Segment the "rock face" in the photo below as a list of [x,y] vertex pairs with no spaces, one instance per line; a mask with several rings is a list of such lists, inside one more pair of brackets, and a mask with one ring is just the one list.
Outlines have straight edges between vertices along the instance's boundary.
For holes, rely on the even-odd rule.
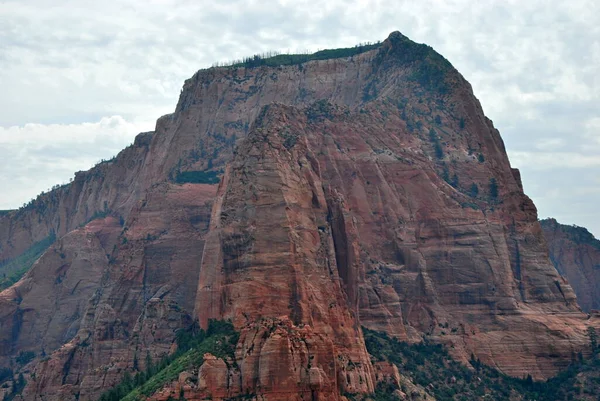
[[37,261],[30,274],[16,284],[0,294],[0,309],[4,312],[0,319],[2,326],[2,356],[10,355],[16,351],[29,351],[45,354],[45,349],[54,350],[64,344],[65,340],[76,335],[87,308],[87,302],[96,292],[102,281],[102,267],[107,264],[107,252],[104,246],[114,241],[121,229],[114,217],[95,221],[83,228],[74,230],[63,237]]
[[[339,392],[360,393],[374,391],[373,372],[352,302],[343,290],[344,282],[338,264],[334,235],[328,223],[328,204],[315,157],[309,148],[308,138],[303,131],[305,116],[294,108],[275,105],[264,108],[253,130],[239,148],[236,156],[225,174],[215,202],[199,280],[196,314],[204,327],[210,319],[230,318],[235,326],[242,328],[242,392],[252,391],[256,385],[276,399],[293,399],[290,394],[296,394],[299,401],[304,393],[325,400],[337,399]],[[268,317],[290,316],[286,330],[257,333],[254,323]]]
[[549,247],[550,258],[559,273],[568,280],[575,292],[579,303],[582,309],[587,312],[600,309],[600,241],[596,239],[585,228],[560,224],[554,219],[546,219],[541,221],[543,232]]
[[[0,294],[1,364],[13,364],[20,351],[33,351],[38,357],[21,369],[28,374],[23,397],[28,400],[92,400],[119,381],[125,372],[144,368],[147,355],[155,360],[171,352],[175,331],[197,320],[205,327],[209,319],[231,319],[241,335],[232,364],[209,358],[196,375],[188,372],[153,396],[157,401],[182,390],[188,399],[223,398],[252,394],[267,400],[343,400],[342,393],[370,393],[381,375],[365,349],[360,325],[389,333],[409,342],[427,337],[446,344],[456,358],[466,360],[472,355],[510,375],[547,378],[569,363],[573,354],[588,352],[587,325],[599,325],[580,311],[572,290],[551,265],[534,204],[523,192],[518,171],[511,169],[500,135],[484,114],[468,83],[443,57],[395,32],[378,47],[354,56],[275,67],[229,67],[201,70],[185,83],[176,111],[158,120],[155,132],[142,134],[114,159],[76,176],[74,182],[42,196],[28,206],[0,218],[0,259],[11,259],[53,231],[60,237],[20,282]],[[218,186],[205,178],[220,175]]]

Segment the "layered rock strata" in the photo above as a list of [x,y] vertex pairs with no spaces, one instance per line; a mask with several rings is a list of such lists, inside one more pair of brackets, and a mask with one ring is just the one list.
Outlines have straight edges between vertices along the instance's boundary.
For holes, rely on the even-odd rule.
[[541,221],[543,232],[549,247],[550,258],[559,273],[569,281],[577,296],[578,302],[584,311],[589,312],[600,309],[600,242],[585,228],[560,224],[554,219],[546,219]]
[[[574,354],[588,352],[587,326],[599,323],[581,312],[570,286],[551,265],[533,202],[524,194],[518,171],[511,168],[500,135],[485,116],[468,83],[443,57],[395,32],[376,49],[352,56],[278,67],[230,67],[201,70],[185,83],[176,111],[158,120],[155,132],[143,134],[114,159],[76,176],[74,182],[39,197],[31,205],[0,218],[0,259],[11,259],[54,231],[59,238],[18,284],[0,293],[0,363],[14,366],[17,353],[31,350],[37,357],[26,366],[16,366],[27,378],[24,400],[92,400],[119,381],[125,372],[144,369],[147,358],[156,360],[173,351],[175,332],[197,320],[204,326],[210,318],[231,319],[241,334],[235,357],[236,370],[208,357],[199,380],[183,392],[224,398],[241,394],[255,394],[262,399],[340,399],[343,392],[372,392],[378,375],[364,347],[360,325],[415,342],[427,337],[447,345],[455,357],[466,361],[472,355],[510,375],[546,378],[568,364]],[[220,176],[220,183],[182,183],[186,173],[202,177]]]

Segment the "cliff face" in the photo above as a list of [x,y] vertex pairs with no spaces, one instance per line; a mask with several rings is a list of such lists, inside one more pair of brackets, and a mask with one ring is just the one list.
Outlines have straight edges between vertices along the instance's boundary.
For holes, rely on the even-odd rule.
[[[571,286],[559,276],[549,260],[534,204],[524,195],[517,170],[511,168],[498,132],[484,114],[468,83],[445,60],[426,46],[415,44],[395,32],[378,48],[350,57],[271,67],[229,67],[200,71],[185,84],[175,112],[158,120],[155,132],[141,135],[115,159],[77,176],[73,183],[42,196],[31,206],[0,218],[0,259],[12,258],[53,231],[60,237],[18,284],[0,293],[0,363],[10,365],[20,351],[33,351],[38,357],[20,369],[27,373],[24,399],[91,400],[116,383],[127,370],[144,368],[147,354],[155,360],[172,351],[174,332],[197,319],[205,327],[209,319],[231,319],[240,334],[234,369],[219,359],[203,367],[202,383],[186,395],[226,397],[255,393],[273,401],[310,394],[313,399],[336,400],[342,392],[372,392],[377,376],[364,345],[361,325],[414,342],[426,337],[446,344],[456,358],[467,361],[471,354],[511,375],[546,378],[570,362],[572,354],[587,351],[586,326],[599,324],[579,311]],[[205,178],[220,174],[220,183],[180,183],[191,175]],[[100,212],[110,217],[88,221]]]
[[[243,332],[238,356],[241,361],[242,394],[255,392],[257,387],[273,399],[292,400],[312,394],[323,400],[337,400],[340,392],[356,393],[373,392],[374,373],[365,347],[356,312],[343,289],[344,283],[334,234],[328,222],[328,203],[316,160],[303,129],[305,116],[294,108],[275,105],[266,107],[259,116],[256,127],[238,149],[238,153],[225,173],[213,210],[211,229],[206,243],[199,281],[195,312],[202,326],[206,326],[209,319],[230,319]],[[266,336],[257,334],[256,323],[265,317],[289,317],[288,331],[276,331]],[[321,378],[316,384],[310,380],[315,375]]]
[[585,228],[565,225],[559,223],[554,219],[546,219],[541,221],[543,232],[549,247],[550,258],[559,273],[568,280],[575,292],[579,303],[582,309],[587,312],[600,309],[600,241],[594,238]]

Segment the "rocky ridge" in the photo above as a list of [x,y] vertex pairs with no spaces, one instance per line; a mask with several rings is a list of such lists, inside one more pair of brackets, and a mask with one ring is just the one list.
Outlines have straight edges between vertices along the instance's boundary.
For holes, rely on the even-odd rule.
[[545,219],[540,222],[549,248],[550,258],[559,273],[569,281],[577,296],[578,302],[584,311],[589,312],[600,309],[600,241],[596,239],[585,228],[560,224],[554,219]]

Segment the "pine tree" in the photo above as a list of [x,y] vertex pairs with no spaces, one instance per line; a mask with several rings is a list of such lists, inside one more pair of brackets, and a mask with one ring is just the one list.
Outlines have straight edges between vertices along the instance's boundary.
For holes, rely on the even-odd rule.
[[593,353],[596,354],[598,351],[597,335],[596,331],[594,327],[588,327],[587,332],[588,336],[590,340],[590,345]]
[[477,184],[475,183],[474,182],[471,186],[470,191],[470,195],[473,197],[477,197],[479,193],[479,189]]
[[455,188],[457,188],[459,184],[459,179],[456,173],[452,177],[451,183],[450,184]]
[[498,187],[496,179],[492,177],[489,182],[489,189],[490,197],[492,200],[496,200],[498,197]]

